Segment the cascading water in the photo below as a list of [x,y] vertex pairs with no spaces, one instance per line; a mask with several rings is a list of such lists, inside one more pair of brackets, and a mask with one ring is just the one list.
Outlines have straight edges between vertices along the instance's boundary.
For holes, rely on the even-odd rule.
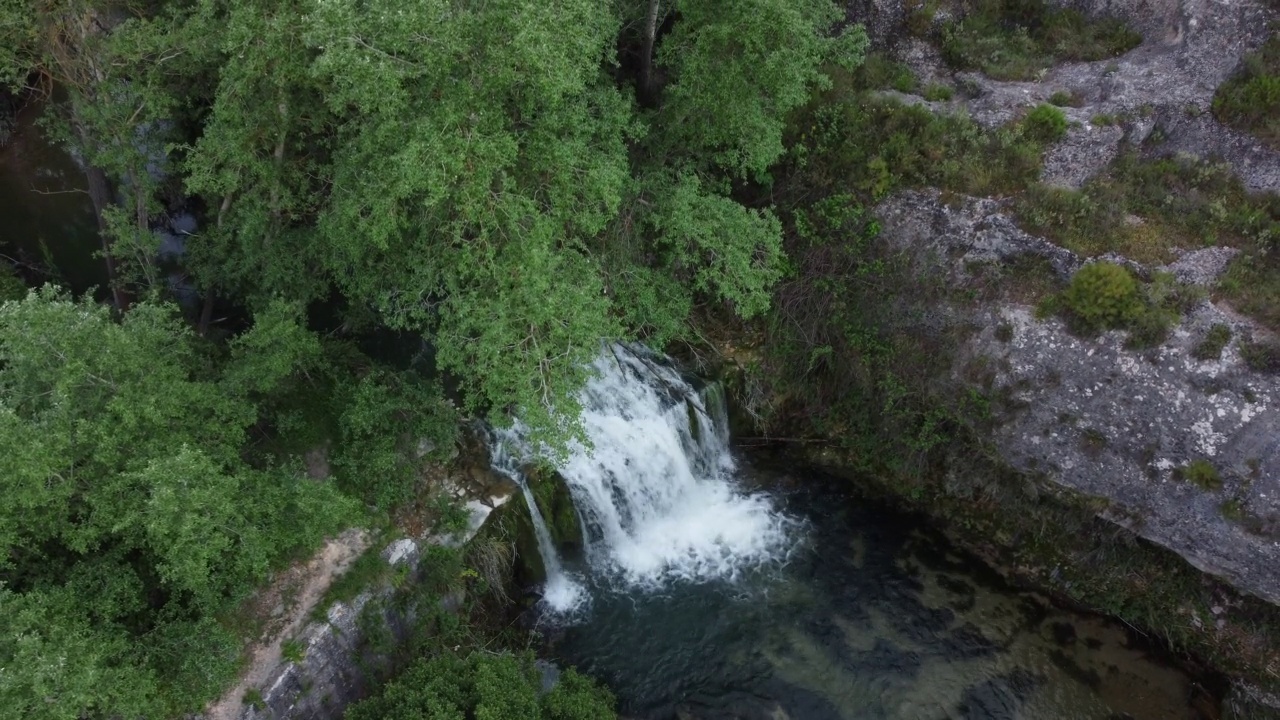
[[[556,465],[567,484],[584,527],[587,560],[592,576],[631,587],[652,589],[672,580],[732,579],[744,570],[785,554],[792,522],[773,507],[768,496],[743,492],[735,483],[724,395],[714,390],[697,391],[672,367],[641,348],[614,346],[593,363],[594,376],[580,394],[583,426],[590,448],[573,441],[565,458]],[[548,577],[543,602],[554,611],[565,612],[576,608],[585,596],[580,580],[565,573],[532,495],[519,477],[518,466],[533,456],[519,425],[495,434],[494,466],[520,481],[532,515]]]

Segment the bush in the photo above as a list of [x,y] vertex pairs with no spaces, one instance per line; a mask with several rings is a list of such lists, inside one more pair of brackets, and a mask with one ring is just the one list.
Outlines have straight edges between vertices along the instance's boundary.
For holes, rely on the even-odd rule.
[[555,689],[540,695],[541,678],[531,656],[478,652],[462,657],[446,651],[433,657],[420,659],[398,678],[387,684],[374,696],[350,707],[345,717],[349,720],[421,720],[425,718],[487,718],[507,720],[605,720],[616,717],[612,695],[572,669],[564,670]]
[[1275,147],[1280,147],[1280,37],[1272,36],[1258,52],[1246,57],[1240,70],[1219,88],[1213,102],[1213,113],[1220,121],[1256,135],[1264,142]]
[[1241,342],[1239,347],[1243,358],[1247,366],[1253,371],[1266,373],[1280,373],[1280,344],[1264,342],[1250,342]]
[[943,59],[954,68],[965,70],[980,70],[991,77],[1002,80],[1031,80],[1053,64],[1066,61],[1092,61],[1118,56],[1137,46],[1142,37],[1115,19],[1090,20],[1077,10],[1053,7],[1043,0],[978,0],[969,15],[943,28],[942,49]]
[[807,112],[797,117],[788,139],[793,148],[787,185],[800,197],[857,190],[861,201],[870,203],[899,186],[932,186],[973,195],[999,195],[1013,193],[1034,183],[1040,172],[1043,147],[1037,140],[1007,129],[986,130],[964,114],[936,114],[924,107],[905,105],[895,100],[859,92],[843,95],[837,90],[817,99]]
[[1193,357],[1199,360],[1215,360],[1220,359],[1222,352],[1229,342],[1232,335],[1230,327],[1222,323],[1218,323],[1213,325],[1192,351]]
[[867,55],[862,64],[853,73],[853,87],[862,90],[878,90],[891,89],[906,93],[912,93],[917,90],[919,82],[912,70],[904,64],[893,61],[881,54],[872,53]]
[[1069,91],[1062,90],[1053,92],[1048,101],[1052,105],[1060,107],[1078,107],[1083,104],[1081,100],[1075,93]]
[[1137,282],[1127,269],[1110,262],[1097,262],[1085,266],[1076,272],[1063,296],[1064,307],[1074,324],[1083,331],[1093,332],[1103,329],[1124,327],[1140,315],[1144,309]]
[[1198,486],[1205,490],[1215,490],[1222,487],[1222,479],[1216,468],[1209,461],[1202,459],[1195,459],[1181,469],[1181,478]]
[[1022,121],[1023,130],[1028,136],[1047,143],[1059,140],[1065,136],[1068,124],[1064,113],[1057,107],[1047,104],[1041,104],[1032,110]]
[[950,101],[953,96],[953,91],[949,86],[934,83],[924,87],[923,94],[924,99],[932,102],[943,101]]

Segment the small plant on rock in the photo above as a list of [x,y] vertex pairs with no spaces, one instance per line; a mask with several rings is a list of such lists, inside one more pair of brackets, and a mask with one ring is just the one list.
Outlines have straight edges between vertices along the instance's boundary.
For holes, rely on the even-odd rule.
[[1023,120],[1023,129],[1028,136],[1044,142],[1051,142],[1059,140],[1065,136],[1068,124],[1064,112],[1058,108],[1048,104],[1041,104],[1032,110]]
[[305,657],[305,647],[298,639],[290,639],[283,642],[281,650],[282,657],[289,662],[298,663],[302,663]]
[[1181,469],[1181,478],[1198,486],[1205,490],[1215,490],[1222,487],[1222,480],[1218,471],[1209,461],[1202,459],[1197,459],[1190,462]]
[[1076,272],[1062,298],[1063,306],[1075,326],[1081,331],[1090,332],[1123,327],[1142,313],[1143,305],[1136,280],[1125,268],[1110,262],[1097,262],[1085,266]]
[[1218,360],[1231,338],[1232,334],[1230,327],[1221,323],[1215,323],[1192,351],[1193,358],[1200,360]]

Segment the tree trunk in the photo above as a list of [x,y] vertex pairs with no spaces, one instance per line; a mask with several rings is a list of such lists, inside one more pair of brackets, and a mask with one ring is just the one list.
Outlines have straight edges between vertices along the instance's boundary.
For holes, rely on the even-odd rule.
[[128,309],[129,303],[128,296],[117,282],[118,276],[112,251],[105,214],[111,203],[110,185],[105,173],[102,169],[92,165],[87,165],[86,172],[89,193],[94,209],[98,224],[106,268],[108,282],[112,295],[113,303],[118,311],[123,312]]
[[661,0],[649,0],[648,10],[646,15],[644,41],[642,52],[638,94],[642,104],[650,104],[653,100],[653,54],[660,12]]

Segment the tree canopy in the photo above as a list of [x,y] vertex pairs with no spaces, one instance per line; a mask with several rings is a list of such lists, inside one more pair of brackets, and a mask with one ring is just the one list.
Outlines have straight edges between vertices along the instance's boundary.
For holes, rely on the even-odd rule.
[[[463,410],[505,420],[515,414],[548,437],[563,437],[576,415],[574,396],[603,341],[642,338],[660,344],[685,334],[692,309],[708,302],[750,318],[768,309],[771,285],[783,274],[782,223],[767,201],[771,168],[781,156],[786,118],[825,83],[824,63],[856,64],[867,41],[830,0],[621,0],[614,4],[579,0],[156,0],[0,0],[0,82],[45,90],[48,128],[84,161],[114,279],[113,308],[46,287],[0,308],[0,640],[0,718],[159,717],[193,709],[218,691],[236,667],[240,638],[219,619],[273,568],[371,507],[384,511],[412,495],[418,437],[449,438]],[[155,267],[154,220],[179,205],[201,220],[181,262],[206,304],[199,323],[166,302],[171,294]],[[425,366],[374,360],[357,345],[375,332],[420,338]],[[298,458],[303,445],[319,441],[333,448],[334,481],[308,480]],[[528,717],[586,717],[553,696],[508,698]],[[475,689],[525,667],[470,659]],[[229,319],[210,332],[215,303]]]

